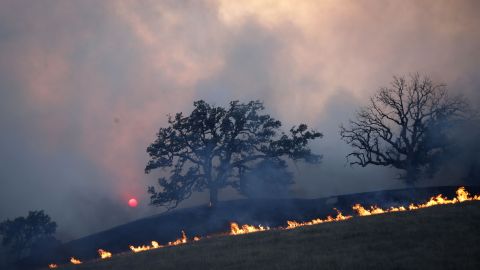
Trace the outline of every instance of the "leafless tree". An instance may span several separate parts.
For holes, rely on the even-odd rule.
[[[447,142],[448,131],[454,120],[462,117],[467,110],[467,102],[460,96],[450,97],[447,93],[447,87],[442,84],[436,84],[428,77],[415,74],[408,77],[394,77],[390,87],[381,88],[370,100],[369,104],[358,111],[354,120],[350,120],[348,128],[342,125],[340,133],[343,140],[354,148],[353,152],[346,156],[351,165],[359,165],[363,167],[370,165],[390,166],[403,171],[399,176],[409,185],[415,184],[423,174],[432,164],[435,159],[444,152]]]

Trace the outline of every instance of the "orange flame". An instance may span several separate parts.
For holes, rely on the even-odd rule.
[[[112,257],[112,254],[109,252],[102,249],[99,249],[98,252],[100,256],[102,259],[106,259]]]
[[[76,259],[73,257],[71,257],[70,262],[73,264],[81,264],[82,262],[80,260]]]
[[[237,223],[233,222],[230,225],[230,235],[248,234],[249,233],[258,232],[263,231],[270,230],[270,228],[259,225],[260,226],[247,225],[249,224],[242,225],[240,228],[239,225]]]
[[[364,207],[359,204],[355,204],[352,208],[356,211],[359,216],[365,216],[379,214],[385,213],[386,211],[376,206],[372,206],[371,205],[370,210],[365,209]]]
[[[376,206],[371,206],[368,210],[359,204],[355,204],[352,208],[356,211],[359,216],[364,216],[394,212],[402,211],[413,210],[430,207],[438,205],[453,204],[469,201],[480,200],[480,195],[476,195],[472,197],[469,192],[465,190],[465,187],[459,187],[456,192],[456,198],[450,199],[445,197],[441,194],[431,197],[428,201],[422,204],[411,204],[407,207],[402,206],[396,207],[392,207],[387,209],[383,209]]]
[[[158,244],[158,242],[154,241],[152,241],[151,244],[152,244],[152,248],[155,249],[163,247],[163,246]]]
[[[344,216],[339,210],[335,209],[337,211],[337,215],[334,219],[332,216],[327,216],[327,218],[325,219],[314,219],[310,221],[304,222],[291,221],[287,221],[288,226],[284,229],[291,229],[303,226],[308,226],[329,222],[339,221],[346,220],[352,218],[352,216]]]
[[[441,194],[432,197],[426,202],[422,204],[411,204],[407,207],[403,206],[392,207],[384,209],[374,205],[366,208],[360,204],[356,204],[351,208],[360,216],[366,216],[394,212],[409,211],[438,205],[449,204],[453,204],[476,200],[480,201],[480,195],[476,195],[472,196],[464,187],[459,187],[456,192],[456,197],[450,200]],[[337,212],[337,217],[328,216],[324,219],[317,218],[307,222],[287,221],[287,227],[275,228],[280,230],[291,229],[303,226],[307,226],[329,222],[343,221],[352,218],[352,216],[342,214],[339,210],[335,209]],[[231,222],[229,235],[235,235],[252,233],[270,230],[271,228],[259,225],[257,226],[245,224],[240,227],[238,223]],[[147,245],[137,246],[139,247],[129,246],[131,250],[135,253],[152,249],[162,248],[164,246],[155,241],[151,241],[151,246]],[[188,239],[184,231],[182,231],[182,236],[174,241],[168,242],[168,246],[174,246],[188,243]],[[109,258],[113,255],[109,252],[101,249],[97,250],[102,259]],[[73,264],[82,264],[80,260],[71,257],[70,262]],[[199,241],[202,239],[198,236],[194,236],[193,241]],[[57,264],[50,264],[48,268],[57,268]]]
[[[164,247],[164,246],[155,241],[151,241],[151,246],[145,245],[134,247],[136,246],[129,246],[129,247],[132,251],[136,253],[148,250],[161,248]],[[168,246],[174,246],[187,243],[188,240],[186,235],[184,231],[182,231],[182,237],[171,242],[168,242]],[[200,237],[194,237],[194,241],[199,241],[200,239]]]
[[[182,237],[172,242],[168,242],[169,247],[170,246],[174,246],[187,243],[187,238],[185,233],[182,229]]]
[[[156,249],[164,247],[161,245],[159,245],[159,243],[155,241],[151,241],[151,246],[145,245],[140,246],[136,247],[131,245],[129,247],[132,251],[136,253],[152,249]]]
[[[52,264],[54,263],[50,264],[47,266],[51,269],[59,268],[58,267],[58,265],[56,264]]]
[[[459,202],[470,201],[480,200],[480,195],[474,195],[472,198],[469,192],[465,190],[465,187],[461,187],[456,190],[457,198],[457,199]]]

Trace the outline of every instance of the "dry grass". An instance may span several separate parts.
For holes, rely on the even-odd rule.
[[[60,269],[114,269],[118,270],[135,269],[262,269],[433,269],[480,269],[480,202],[472,202],[458,205],[439,206],[416,211],[357,218],[347,221],[325,224],[285,231],[273,231],[233,237],[216,237],[183,246],[161,249],[137,254],[127,253],[115,256],[108,260],[60,267]]]

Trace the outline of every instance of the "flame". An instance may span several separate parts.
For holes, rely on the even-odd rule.
[[[431,197],[428,201],[422,204],[411,204],[407,207],[402,206],[396,207],[391,207],[387,209],[383,209],[376,206],[372,206],[368,209],[359,204],[355,204],[352,208],[356,211],[359,216],[366,216],[385,213],[402,211],[413,210],[430,207],[438,205],[453,204],[460,203],[468,201],[480,200],[480,195],[476,195],[472,197],[469,192],[465,190],[465,187],[459,187],[456,192],[456,197],[452,199],[448,199],[441,194]]]
[[[130,249],[135,253],[136,253],[153,249],[156,249],[164,247],[164,246],[155,241],[151,241],[151,246],[145,245],[134,247],[136,246],[129,246]],[[174,240],[176,241],[168,242],[167,246],[174,246],[187,243],[188,240],[186,235],[184,231],[182,229],[182,234],[181,238]],[[193,241],[199,241],[201,237],[194,237]]]
[[[376,206],[372,206],[371,205],[370,210],[365,209],[362,205],[358,204],[356,204],[351,208],[356,211],[359,216],[367,216],[372,215],[385,213],[386,211]]]
[[[404,206],[401,206],[397,207],[390,207],[388,211],[391,212],[396,212],[405,211],[407,210]]]
[[[56,264],[52,264],[54,263],[50,264],[47,266],[51,269],[59,268],[58,267],[58,265]]]
[[[384,209],[375,205],[369,207],[365,207],[360,204],[355,204],[352,208],[357,214],[359,216],[365,216],[382,214],[392,212],[397,212],[408,211],[440,205],[461,203],[467,201],[480,201],[480,195],[472,195],[463,187],[459,187],[456,191],[456,197],[452,199],[448,199],[441,194],[431,197],[427,202],[420,204],[411,204],[406,207],[404,206],[399,206],[387,208]],[[319,218],[304,222],[291,221],[287,221],[287,227],[274,228],[280,230],[292,229],[303,226],[308,226],[317,224],[347,220],[352,218],[352,216],[341,214],[343,213],[336,209],[337,213],[337,217],[328,216],[323,219]],[[270,228],[260,225],[257,226],[245,224],[240,227],[238,223],[231,222],[229,235],[239,235],[270,230]],[[148,250],[162,248],[164,246],[153,240],[150,245],[134,246],[128,246],[135,253]],[[168,242],[167,246],[175,246],[188,243],[188,239],[184,231],[181,231],[182,236],[174,241]],[[101,249],[97,250],[102,259],[109,258],[113,255],[109,252]],[[70,262],[73,264],[82,264],[80,260],[71,257]],[[194,236],[193,241],[199,241],[202,239],[198,236]],[[57,268],[57,264],[50,264],[48,268]]]
[[[237,223],[233,222],[230,225],[230,235],[248,234],[249,233],[264,231],[269,230],[271,229],[269,227],[265,227],[261,225],[257,226],[249,225],[248,224],[242,225],[240,228],[239,225]]]
[[[109,252],[102,249],[99,249],[98,252],[101,258],[104,259],[110,258],[112,255],[113,254]]]
[[[131,245],[129,247],[132,251],[136,253],[152,249],[156,249],[164,247],[163,246],[159,244],[159,243],[155,241],[151,241],[151,246],[145,245],[140,246],[136,247]]]
[[[465,190],[465,187],[459,187],[456,192],[457,196],[457,200],[460,202],[469,201],[480,200],[480,195],[475,195],[472,197],[471,197],[469,192]]]
[[[182,237],[172,242],[168,242],[169,247],[170,246],[174,246],[187,243],[187,238],[185,233],[182,229]]]
[[[308,226],[329,222],[339,221],[346,220],[352,218],[352,216],[344,216],[339,210],[335,209],[337,211],[337,215],[335,218],[331,216],[327,216],[327,218],[325,219],[319,219],[319,218],[311,220],[312,221],[303,222],[291,221],[287,221],[287,225],[289,225],[284,229],[291,229],[303,226]]]
[[[73,257],[71,257],[70,262],[73,264],[81,264],[82,262],[80,260],[76,259]]]
[[[155,241],[152,241],[151,244],[152,244],[152,248],[155,249],[163,247],[162,245],[159,245],[159,243]]]

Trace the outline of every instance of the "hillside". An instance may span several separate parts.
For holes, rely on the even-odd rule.
[[[83,260],[94,259],[98,257],[97,250],[101,248],[116,253],[129,251],[128,245],[141,245],[149,243],[152,239],[164,244],[178,238],[182,229],[191,237],[198,235],[202,236],[227,231],[229,227],[229,222],[234,221],[244,224],[263,224],[271,227],[284,226],[287,220],[295,220],[299,221],[322,217],[336,213],[332,208],[336,208],[347,214],[351,214],[352,206],[356,203],[361,203],[365,205],[377,205],[385,207],[393,205],[404,205],[414,202],[424,201],[433,195],[441,193],[449,197],[454,196],[457,187],[430,187],[412,189],[390,190],[345,195],[315,199],[284,199],[242,200],[221,202],[215,209],[203,206],[177,210],[135,221],[67,243],[61,246],[53,253],[44,253],[30,259],[28,268],[38,265],[42,266],[52,262],[67,263],[71,256],[79,257]],[[478,194],[480,190],[477,186],[466,188],[473,193]]]
[[[114,269],[118,270],[131,269],[204,269],[354,269],[480,269],[480,202],[468,202],[463,204],[439,206],[414,211],[355,218],[346,221],[322,224],[284,231],[270,231],[238,236],[219,236],[182,246],[166,248],[136,254],[125,253],[103,261],[89,262],[78,266],[68,265],[59,269]]]
[[[285,226],[287,220],[304,221],[337,213],[332,208],[336,208],[347,214],[352,214],[352,206],[356,203],[361,203],[365,205],[378,205],[384,207],[395,205],[407,205],[412,202],[419,202],[424,201],[436,194],[441,193],[449,197],[454,196],[457,187],[448,186],[446,187],[434,187],[391,190],[343,195],[316,199],[273,199],[228,201],[222,202],[214,209],[204,206],[175,210],[170,212],[141,219],[98,233],[63,244],[53,252],[48,250],[39,253],[24,262],[25,269],[29,269],[55,262],[61,264],[68,263],[70,257],[74,256],[83,260],[89,260],[98,258],[97,250],[101,248],[116,254],[122,252],[129,252],[129,245],[140,245],[147,244],[154,240],[163,243],[174,240],[180,236],[181,229],[185,231],[190,238],[196,235],[204,236],[227,231],[229,227],[229,222],[234,221],[243,224],[262,224],[272,227]],[[470,191],[476,194],[480,192],[480,187],[466,187]]]

